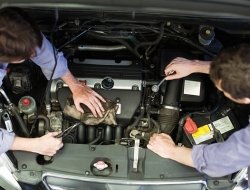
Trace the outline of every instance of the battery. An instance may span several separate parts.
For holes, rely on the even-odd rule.
[[[240,127],[236,119],[232,110],[228,107],[224,107],[220,109],[208,117],[208,116],[196,114],[192,115],[192,119],[196,125],[197,129],[192,131],[188,130],[185,130],[185,124],[184,127],[184,131],[189,141],[192,145],[203,144],[210,144],[216,142],[220,142],[226,139],[235,131],[237,131]],[[217,137],[219,136],[220,138]]]

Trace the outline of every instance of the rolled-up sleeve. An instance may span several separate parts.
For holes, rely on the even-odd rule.
[[[250,124],[246,127],[236,132],[229,137],[225,142],[212,144],[208,145],[195,145],[192,150],[192,158],[195,168],[199,171],[213,177],[218,177],[227,175],[237,171],[245,167],[250,166]]]
[[[0,154],[1,154],[9,150],[11,147],[13,143],[15,136],[15,134],[13,133],[11,133],[3,129],[0,129]]]
[[[41,67],[42,71],[48,80],[51,76],[52,75],[53,69],[55,65],[55,61],[54,57],[53,48],[52,44],[47,40],[45,36],[43,36],[43,40],[41,48],[36,48],[36,56],[30,59],[34,62],[34,63]],[[58,52],[56,55],[57,63],[54,74],[52,79],[60,78],[61,77],[66,74],[69,70],[68,71],[67,61],[62,52]]]

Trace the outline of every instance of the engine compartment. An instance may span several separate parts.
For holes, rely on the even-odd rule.
[[[83,153],[89,154],[86,168],[90,167],[88,176],[107,177],[126,176],[130,179],[144,179],[148,175],[146,158],[153,162],[150,157],[146,157],[145,149],[150,138],[154,133],[162,133],[170,134],[178,146],[191,147],[195,144],[221,142],[228,138],[235,131],[245,126],[248,121],[249,108],[234,103],[224,97],[214,86],[206,74],[193,74],[182,79],[163,82],[159,89],[155,87],[164,77],[164,67],[177,57],[184,57],[190,59],[212,60],[222,48],[249,41],[250,35],[238,32],[234,33],[230,23],[225,22],[192,20],[155,19],[149,20],[142,17],[136,19],[130,18],[126,15],[120,15],[118,20],[116,13],[100,15],[95,13],[75,11],[63,11],[56,22],[56,28],[52,29],[53,11],[38,11],[27,9],[30,14],[34,16],[44,35],[52,41],[57,49],[64,52],[70,71],[84,84],[89,86],[105,98],[115,104],[115,113],[108,124],[104,124],[102,118],[97,118],[101,121],[97,124],[93,120],[93,115],[89,114],[85,118],[81,115],[77,118],[64,113],[71,94],[69,89],[60,78],[47,82],[39,68],[29,60],[21,65],[9,65],[9,77],[5,79],[4,84],[7,94],[2,93],[4,102],[1,106],[2,112],[2,119],[7,129],[10,121],[15,133],[22,136],[38,137],[52,131],[66,132],[62,142],[70,145],[65,148],[75,154],[73,145],[84,145],[82,154],[74,155],[83,159]],[[128,165],[125,174],[117,172],[122,164],[114,164],[109,156],[109,146],[117,154],[123,155],[122,151],[128,151]],[[42,167],[51,167],[60,170],[61,165],[54,159],[41,156],[33,161]],[[96,147],[103,147],[104,152],[92,153]],[[192,171],[190,176],[200,176]],[[66,153],[64,158],[69,158],[70,153]],[[184,174],[188,177],[189,172],[184,170]],[[85,108],[85,115],[90,111]],[[58,156],[63,156],[64,149]],[[106,165],[100,163],[101,159]],[[241,110],[246,110],[243,114]]]

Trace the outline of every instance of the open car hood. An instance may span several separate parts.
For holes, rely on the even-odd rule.
[[[213,143],[218,140],[213,138],[204,141],[195,139],[184,131],[178,122],[188,114],[194,114],[208,111],[217,106],[217,99],[222,105],[214,114],[213,122],[205,117],[195,117],[199,128],[218,120],[231,122],[229,129],[222,137],[226,139],[234,132],[245,126],[249,109],[239,118],[242,107],[237,107],[219,94],[208,77],[202,74],[195,74],[174,82],[165,82],[157,92],[153,92],[152,86],[158,84],[164,77],[164,68],[172,59],[179,56],[194,59],[212,60],[222,48],[238,44],[250,40],[250,1],[242,0],[219,1],[165,0],[121,0],[111,1],[105,0],[40,1],[18,0],[1,0],[0,7],[14,6],[22,8],[29,13],[38,24],[44,35],[48,38],[54,35],[53,41],[56,48],[64,52],[70,70],[80,81],[84,82],[104,97],[113,101],[117,105],[116,120],[115,124],[88,125],[83,123],[66,138],[64,148],[51,158],[31,153],[18,151],[8,152],[6,158],[1,158],[3,165],[8,166],[9,176],[14,175],[13,180],[25,189],[26,186],[35,188],[42,187],[48,189],[84,189],[92,190],[131,189],[160,190],[169,188],[178,190],[231,189],[236,186],[238,181],[233,178],[237,173],[219,178],[214,178],[200,173],[194,169],[160,157],[148,150],[146,146],[151,135],[162,131],[172,135],[177,144],[191,147],[195,144]],[[38,105],[40,112],[50,121],[46,123],[43,119],[34,124],[33,137],[38,137],[47,133],[48,124],[56,131],[63,131],[71,126],[76,120],[67,117],[64,111],[65,103],[71,94],[69,89],[60,78],[52,81],[48,91],[49,103],[52,108],[52,112],[47,112],[43,105]],[[34,65],[30,60],[23,66],[10,66],[8,89],[12,100],[16,105],[25,93],[34,96],[35,102],[40,102],[45,91],[47,81],[42,77],[41,70],[34,66],[28,70],[27,65]],[[204,28],[215,34],[211,38],[203,40],[201,32]],[[102,161],[106,164],[103,170],[95,166]],[[198,85],[199,91],[194,91],[186,88]],[[25,120],[28,116],[19,109],[21,117]],[[173,127],[168,132],[160,126]],[[31,128],[33,123],[27,123],[27,128]],[[51,29],[56,21],[56,30]],[[137,135],[141,137],[140,141],[135,140]]]
[[[202,0],[198,1],[184,0],[158,0],[154,1],[148,0],[129,0],[125,1],[121,0],[114,1],[104,0],[81,0],[67,1],[57,0],[52,2],[48,0],[40,1],[16,0],[3,0],[0,4],[2,6],[17,6],[21,7],[44,8],[55,8],[85,10],[113,11],[129,12],[135,16],[139,13],[172,15],[182,16],[193,17],[222,18],[233,18],[248,19],[250,15],[249,11],[250,3],[249,1],[243,0],[236,1],[232,0]]]

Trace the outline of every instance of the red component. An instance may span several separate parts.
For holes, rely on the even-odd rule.
[[[185,131],[190,134],[191,134],[195,133],[198,129],[196,124],[189,116],[186,120],[184,127]]]
[[[31,102],[29,98],[24,98],[22,101],[22,105],[25,106],[29,106]]]

